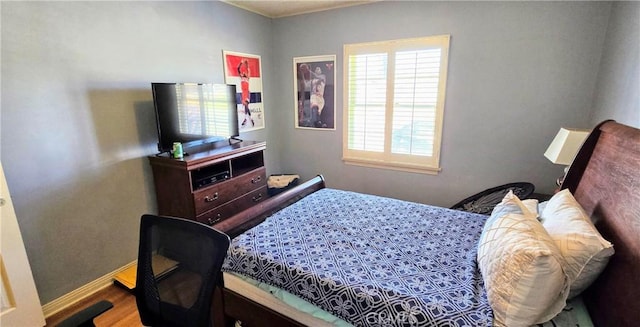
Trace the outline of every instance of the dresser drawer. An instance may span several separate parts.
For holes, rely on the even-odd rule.
[[[226,203],[236,198],[266,185],[266,169],[262,167],[237,177],[220,183],[205,189],[199,190],[194,193],[195,211],[197,216]]]
[[[251,207],[267,198],[267,189],[266,185],[254,191],[234,200],[196,217],[197,221],[210,225],[212,225],[222,221],[242,211]]]

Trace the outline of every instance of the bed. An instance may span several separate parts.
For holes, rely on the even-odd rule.
[[[216,289],[213,310],[214,325],[230,325],[240,319],[244,326],[269,326],[340,325],[344,320],[353,325],[444,326],[489,326],[498,312],[487,299],[494,298],[478,270],[484,250],[477,242],[485,239],[487,221],[495,218],[481,215],[326,188],[322,175],[282,193],[214,226],[234,237],[235,248],[227,259],[224,284]],[[613,244],[616,252],[607,259],[596,279],[577,299],[580,306],[583,302],[594,326],[635,326],[640,319],[640,165],[640,130],[611,121],[605,121],[594,128],[577,155],[562,185],[582,207],[592,220],[603,238]],[[236,280],[243,276],[283,289],[311,302],[335,315],[338,323],[327,323],[282,305],[270,305],[269,289],[261,295],[244,293],[236,286],[246,283]],[[552,295],[564,306],[570,287],[565,280],[565,288]],[[415,274],[415,266],[423,270],[421,274]],[[345,216],[334,222],[331,216]],[[425,215],[438,218],[424,220]]]

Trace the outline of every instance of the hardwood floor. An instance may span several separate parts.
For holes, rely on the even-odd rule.
[[[108,300],[115,306],[97,317],[94,322],[97,327],[132,327],[143,326],[140,320],[136,305],[135,296],[126,289],[117,285],[111,285],[66,309],[46,319],[46,327],[52,327],[57,325],[65,319],[87,307],[102,300]]]

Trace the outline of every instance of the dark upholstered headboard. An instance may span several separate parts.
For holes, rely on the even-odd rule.
[[[565,178],[562,188],[568,188],[594,221],[601,234],[614,245],[615,253],[611,258],[607,267],[595,282],[583,295],[584,300],[595,326],[640,326],[640,130],[611,121],[606,121],[596,126],[578,153]]]

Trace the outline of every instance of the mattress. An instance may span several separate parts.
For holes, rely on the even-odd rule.
[[[224,272],[223,276],[225,287],[251,300],[286,316],[304,325],[318,327],[332,326],[347,327],[352,325],[330,313],[286,291],[265,283],[262,283],[248,277],[240,275],[234,273]],[[534,326],[537,327],[593,327],[593,324],[581,297],[577,297],[569,300],[566,306],[560,314],[550,321]]]
[[[225,288],[233,291],[251,300],[307,326],[315,326],[319,327],[330,326],[351,326],[350,324],[326,311],[288,292],[244,276],[228,272],[224,272],[223,277]]]

